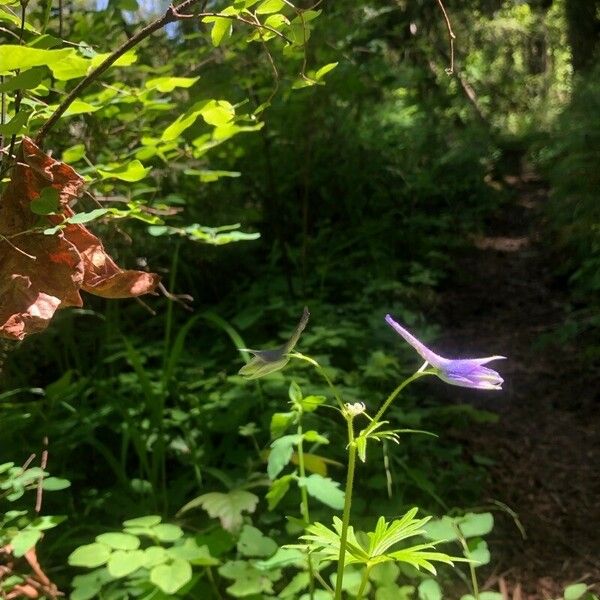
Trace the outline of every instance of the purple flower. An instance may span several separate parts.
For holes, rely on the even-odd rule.
[[[413,347],[426,362],[434,369],[437,376],[448,384],[471,388],[497,390],[501,389],[503,379],[496,371],[482,366],[492,361],[507,358],[502,356],[493,356],[482,358],[448,359],[438,355],[431,350],[400,325],[388,314],[385,318],[386,322]]]

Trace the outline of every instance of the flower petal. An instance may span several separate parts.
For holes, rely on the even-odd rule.
[[[388,314],[385,318],[386,322],[414,348],[422,358],[435,368],[441,368],[448,360],[438,355],[432,351],[398,323]]]

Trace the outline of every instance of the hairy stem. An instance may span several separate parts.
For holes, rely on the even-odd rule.
[[[299,476],[303,482],[306,475],[304,459],[303,438],[302,417],[302,413],[300,413],[297,431],[299,441],[297,450],[298,454],[298,462]],[[307,526],[310,522],[310,516],[307,490],[305,485],[300,485],[301,497],[301,512],[303,520]],[[308,557],[309,585],[309,592],[310,600],[313,600],[315,587],[314,582],[314,571],[311,557],[309,553]]]
[[[348,463],[344,505],[343,511],[342,526],[340,537],[340,551],[338,561],[338,565],[335,590],[335,600],[341,600],[344,572],[348,530],[350,518],[356,460],[356,446],[354,438],[353,416],[346,413],[345,416],[347,421],[348,431]]]
[[[361,583],[355,600],[362,600],[364,593],[368,583],[368,580],[371,568],[371,565],[367,565],[363,573]]]

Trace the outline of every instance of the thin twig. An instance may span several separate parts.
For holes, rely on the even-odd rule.
[[[45,123],[41,127],[36,137],[36,144],[41,145],[44,139],[70,105],[81,93],[85,89],[114,64],[115,61],[146,38],[170,23],[185,18],[200,18],[210,16],[231,19],[242,22],[254,27],[259,27],[256,23],[235,15],[223,15],[217,12],[202,12],[194,14],[187,14],[183,12],[197,4],[200,0],[185,0],[176,7],[170,6],[163,16],[150,23],[135,34],[107,57],[101,64],[78,83],[64,99]],[[270,31],[287,42],[292,43],[284,34],[269,26],[260,24],[260,28]]]
[[[47,466],[48,456],[48,439],[46,435],[43,439],[43,448],[41,458],[40,465],[42,472],[39,478],[37,487],[36,496],[35,512],[39,514],[41,511],[42,506],[43,490],[43,486],[44,472]]]
[[[456,36],[453,31],[450,20],[442,0],[437,0],[439,6],[441,10],[445,21],[449,39],[450,45],[450,66],[446,69],[446,73],[451,76],[454,72],[455,55],[454,48],[454,43]]]
[[[37,260],[37,257],[34,256],[29,254],[15,245],[5,236],[1,234],[0,235],[0,240],[2,240],[9,244],[14,250],[28,258],[33,260]]]
[[[48,120],[42,125],[36,137],[36,144],[41,145],[44,139],[70,105],[81,93],[86,88],[112,66],[115,61],[146,38],[166,25],[177,20],[174,7],[169,7],[163,16],[155,20],[140,30],[115,50],[95,69],[80,81],[63,100],[55,110]],[[191,7],[200,0],[185,0],[176,8],[183,10]]]

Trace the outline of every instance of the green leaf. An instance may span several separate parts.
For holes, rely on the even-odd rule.
[[[55,477],[49,477],[44,479],[42,486],[44,491],[58,491],[69,488],[71,485],[70,481],[66,479]]]
[[[313,412],[327,400],[325,396],[309,395],[301,400],[301,406],[304,412]]]
[[[201,109],[200,113],[207,124],[215,126],[221,126],[230,122],[235,116],[235,110],[232,104],[224,100],[211,100]]]
[[[74,224],[80,224],[87,223],[100,218],[110,212],[109,209],[99,208],[93,210],[89,212],[82,212],[76,213],[72,216],[65,220],[68,222]]]
[[[266,495],[269,510],[273,510],[288,492],[291,482],[294,477],[293,475],[286,475],[277,479],[272,482],[269,490]]]
[[[298,435],[294,434],[295,435],[286,435],[272,442],[271,446],[271,450],[268,458],[267,473],[270,479],[274,480],[277,476],[290,461],[292,457],[294,445],[298,443],[300,439]]]
[[[285,588],[284,588],[279,592],[278,597],[283,599],[288,598],[298,598],[298,593],[308,588],[310,582],[310,578],[309,573],[305,572],[300,572],[295,575]]]
[[[110,557],[111,551],[106,545],[99,543],[91,543],[93,544],[84,545],[79,547],[69,555],[68,560],[69,565],[74,566],[93,568],[100,566],[106,563]]]
[[[300,486],[304,485],[310,495],[328,506],[337,510],[341,510],[344,505],[344,492],[339,487],[340,484],[327,477],[316,474],[313,474],[305,478],[299,478],[298,482]]]
[[[217,181],[222,177],[228,177],[235,178],[239,177],[242,173],[235,171],[214,170],[202,169],[187,169],[183,172],[187,175],[195,176],[199,176],[201,182],[205,183],[209,183]]]
[[[492,513],[468,513],[463,516],[452,518],[446,515],[440,519],[432,520],[425,525],[425,537],[431,540],[436,540],[453,541],[458,539],[456,528],[458,527],[464,538],[484,536],[493,529],[494,522]]]
[[[15,557],[21,557],[29,550],[34,547],[41,537],[43,533],[38,529],[25,529],[18,532],[11,540],[11,545],[13,549],[13,553]]]
[[[60,202],[59,194],[58,190],[52,187],[44,187],[38,197],[30,202],[30,208],[33,213],[39,215],[47,215],[55,213],[59,210]]]
[[[105,179],[115,178],[127,182],[134,182],[139,181],[147,176],[151,169],[150,167],[146,168],[143,165],[139,160],[136,159],[124,165],[118,165],[110,169],[98,169],[99,174]]]
[[[149,515],[127,520],[123,522],[123,525],[127,527],[152,527],[159,524],[161,521],[161,517],[157,515]]]
[[[192,569],[190,563],[181,559],[174,559],[171,564],[164,564],[153,567],[150,573],[150,581],[159,588],[166,594],[174,594],[189,582],[192,577]]]
[[[282,436],[285,431],[289,426],[293,424],[296,418],[296,413],[292,412],[287,412],[285,413],[274,413],[271,418],[270,429],[271,438],[278,438]]]
[[[133,573],[139,569],[146,566],[146,553],[142,550],[135,550],[131,551],[121,550],[117,550],[111,554],[107,564],[108,571],[112,577],[117,578],[125,577]]]
[[[291,402],[300,405],[303,397],[301,390],[299,386],[296,382],[292,380],[288,392],[289,397]]]
[[[116,533],[108,533],[100,534],[95,538],[96,542],[101,543],[111,548],[118,550],[135,550],[139,548],[140,544],[140,540],[136,536],[126,533],[114,532]]]
[[[279,568],[294,566],[300,569],[304,568],[307,563],[307,557],[305,553],[296,548],[292,548],[280,547],[269,559],[254,562],[254,564],[259,570],[268,571]]]
[[[303,435],[304,440],[310,443],[329,444],[329,439],[324,436],[313,430],[308,430]]]
[[[419,600],[442,600],[443,598],[442,591],[438,583],[433,579],[428,578],[421,582],[418,587],[418,594]]]
[[[79,99],[75,99],[69,106],[65,112],[63,113],[62,117],[67,117],[75,115],[84,114],[88,114],[98,110],[103,107],[101,105],[95,106],[87,102],[83,101]]]
[[[269,14],[278,12],[285,6],[285,2],[282,0],[265,0],[260,3],[255,12],[258,14]]]
[[[19,135],[25,129],[29,119],[31,112],[25,110],[21,110],[7,122],[1,125],[0,126],[0,133],[6,136]]]
[[[10,71],[19,70],[23,71],[32,67],[45,66],[52,68],[71,57],[76,56],[75,50],[71,49],[50,50],[34,48],[22,45],[8,44],[2,44],[0,47],[0,74],[9,74]]]
[[[67,163],[75,162],[81,159],[85,154],[86,150],[84,144],[77,144],[65,150],[62,155],[62,160]]]
[[[173,91],[176,88],[188,88],[198,81],[200,77],[159,77],[150,79],[144,84],[144,87],[149,90],[157,90],[164,93]]]
[[[240,537],[238,541],[237,548],[240,553],[245,556],[256,557],[268,557],[273,555],[276,551],[278,547],[277,543],[269,537],[263,535],[259,529],[249,525],[244,525],[241,532]]]
[[[40,530],[45,530],[52,529],[66,520],[66,516],[41,516],[36,518],[29,523],[28,528]]]
[[[236,561],[230,561],[218,569],[219,574],[225,578],[235,580],[233,584],[227,588],[228,593],[235,597],[243,597],[264,594],[271,594],[273,591],[273,582],[281,578],[281,570],[265,571],[259,570],[252,564],[246,561],[238,560]]]
[[[185,560],[194,565],[201,566],[214,566],[219,564],[219,560],[211,556],[209,549],[206,545],[200,546],[197,543],[195,539],[187,538],[183,543],[172,547],[167,550],[167,555],[173,558],[177,558]]]
[[[339,63],[337,62],[332,62],[334,63],[329,63],[318,69],[314,74],[314,78],[317,80],[321,80],[325,75],[331,71],[336,68]]]
[[[244,512],[252,513],[255,511],[259,498],[255,495],[245,490],[233,490],[226,493],[214,492],[202,495],[189,502],[177,514],[181,514],[195,508],[200,507],[204,509],[211,517],[219,519],[224,529],[228,531],[237,531],[241,526],[243,521],[242,516]]]
[[[169,543],[177,540],[184,536],[183,531],[179,526],[171,524],[159,524],[151,528],[154,534],[160,541]]]
[[[487,542],[480,538],[477,538],[468,540],[468,553],[465,553],[466,558],[475,561],[474,567],[477,567],[485,565],[489,563],[491,558]]]
[[[147,569],[151,569],[153,567],[167,562],[171,556],[166,549],[160,546],[150,546],[144,550],[144,559],[145,557],[144,565]]]
[[[564,600],[579,600],[587,592],[588,588],[587,584],[581,583],[578,583],[567,586],[564,590]]]
[[[46,75],[43,68],[39,67],[36,68],[28,69],[12,77],[8,76],[4,83],[0,83],[0,93],[13,92],[16,90],[31,90],[37,87],[42,81]]]
[[[211,40],[214,47],[218,47],[221,43],[224,37],[230,37],[232,33],[232,19],[220,18],[216,17],[218,18],[214,18],[213,25],[211,32]]]

